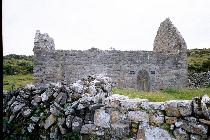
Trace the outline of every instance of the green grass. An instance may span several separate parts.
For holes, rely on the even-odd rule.
[[[33,83],[34,79],[33,81],[33,76],[32,74],[28,74],[24,75],[18,74],[20,75],[4,75],[3,78],[3,88],[4,90],[8,90],[17,89],[17,88],[25,86],[26,84]]]
[[[117,88],[113,88],[112,90],[114,94],[118,94],[127,96],[131,98],[137,98],[148,99],[149,101],[160,102],[170,100],[175,100],[182,99],[189,100],[193,98],[194,97],[201,96],[207,94],[209,97],[210,95],[210,88],[202,88],[196,89],[198,88],[190,89],[187,88],[183,89],[173,89],[171,88],[160,91],[152,92],[148,92],[138,91],[134,89]]]

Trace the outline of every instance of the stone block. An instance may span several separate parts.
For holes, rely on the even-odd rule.
[[[166,115],[169,116],[174,117],[172,116],[176,117],[185,116],[190,116],[192,113],[192,101],[190,100],[173,100],[169,101],[166,101],[165,103],[165,107]]]

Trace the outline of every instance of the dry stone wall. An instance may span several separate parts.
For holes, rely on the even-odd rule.
[[[133,88],[146,91],[153,90],[158,90],[169,87],[176,87],[178,88],[187,86],[187,61],[186,44],[179,32],[169,19],[167,19],[161,23],[156,36],[154,44],[154,51],[126,51],[110,50],[104,51],[94,48],[82,51],[72,50],[55,50],[53,39],[46,34],[41,34],[40,31],[37,31],[34,42],[34,56],[35,60],[34,72],[34,76],[37,82],[42,82],[42,83],[62,81],[63,82],[71,83],[88,75],[103,73],[112,78],[115,85],[119,87]]]
[[[21,135],[26,136],[30,139],[73,139],[70,134],[72,133],[81,135],[81,140],[98,139],[117,140],[121,139],[128,140],[137,140],[141,139],[146,140],[175,140],[197,140],[210,139],[210,98],[206,95],[202,97],[197,97],[190,100],[174,100],[163,102],[150,102],[146,99],[131,99],[126,96],[116,94],[112,94],[111,78],[100,75],[96,75],[92,76],[89,76],[69,85],[62,83],[54,83],[30,85],[14,91],[4,92],[3,105],[3,115],[4,121],[3,128],[4,138],[11,138],[13,134],[17,139],[17,135]],[[22,139],[26,137],[18,137]]]

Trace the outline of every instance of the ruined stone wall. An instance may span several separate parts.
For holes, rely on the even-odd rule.
[[[205,140],[210,139],[210,98],[206,95],[202,97],[196,97],[191,100],[174,100],[162,102],[149,102],[148,99],[141,99],[139,98],[131,99],[126,96],[116,94],[112,94],[111,79],[100,75],[89,76],[70,85],[66,85],[61,83],[54,83],[30,85],[13,91],[4,92],[3,105],[3,114],[4,120],[3,129],[3,133],[6,138],[12,135],[18,135],[28,136],[28,139],[72,139],[69,134],[80,134],[82,140],[98,139],[103,140],[141,140],[139,139],[148,140]],[[81,138],[73,138],[77,140]]]
[[[163,89],[169,87],[182,87],[186,86],[187,82],[187,78],[186,45],[183,39],[178,31],[173,25],[169,19],[167,19],[163,22],[162,22],[156,36],[154,44],[154,51],[126,51],[110,50],[104,51],[93,48],[84,51],[68,50],[70,51],[59,50],[55,50],[54,41],[46,34],[41,34],[39,30],[35,35],[34,48],[35,63],[34,70],[34,76],[37,82],[52,82],[63,81],[68,83],[72,83],[81,78],[88,75],[93,74],[99,74],[103,73],[112,78],[115,85],[119,87],[132,88],[148,91],[151,90],[158,90]]]

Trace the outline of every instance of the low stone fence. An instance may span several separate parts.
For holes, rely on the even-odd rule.
[[[206,95],[202,97],[198,97],[191,100],[174,100],[163,102],[150,102],[146,99],[131,99],[126,96],[111,93],[111,79],[100,75],[96,76],[90,76],[70,85],[66,85],[65,83],[57,83],[30,85],[14,91],[4,92],[3,105],[3,112],[4,122],[3,126],[4,138],[17,134],[27,135],[29,139],[33,138],[46,139],[74,139],[68,134],[78,134],[77,138],[81,138],[83,140],[96,139],[119,140],[117,139],[132,140],[152,140],[189,139],[195,140],[204,139],[209,139],[210,131],[210,98]]]

